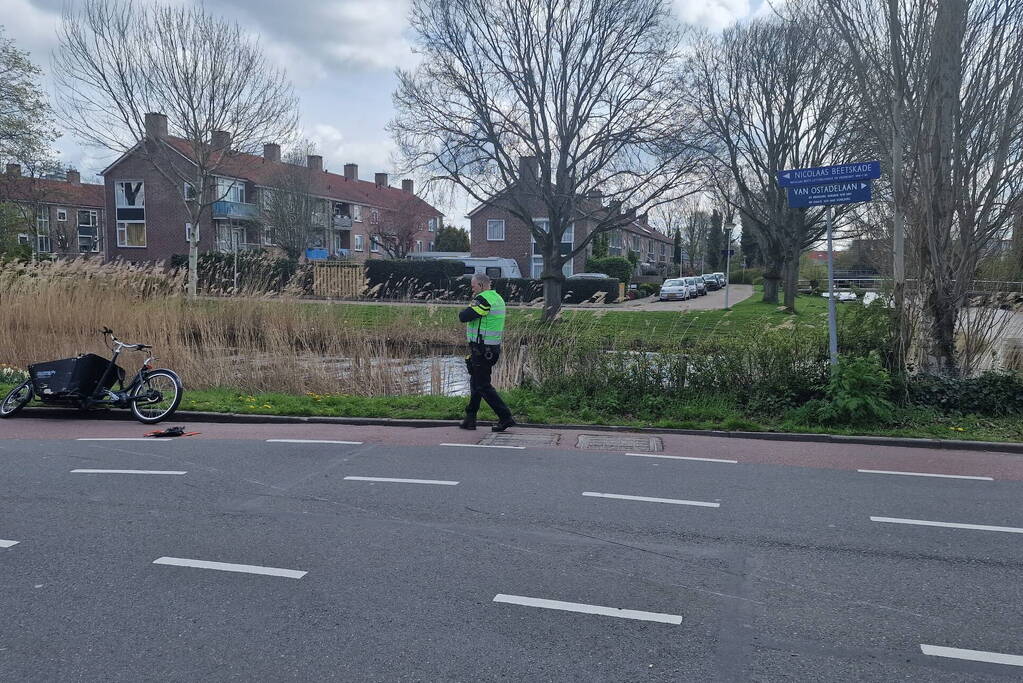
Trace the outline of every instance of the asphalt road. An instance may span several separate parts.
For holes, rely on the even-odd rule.
[[[22,419],[0,424],[0,678],[6,681],[277,680],[410,681],[950,681],[1021,680],[1023,671],[1023,455],[856,447],[684,437],[666,438],[660,455],[709,460],[628,456],[622,451],[580,451],[574,434],[563,434],[558,446],[516,449],[471,446],[487,435],[447,429],[392,430],[349,427],[189,425],[199,436],[167,440],[77,440],[137,437],[138,424]],[[860,472],[859,468],[917,473],[909,475]]]

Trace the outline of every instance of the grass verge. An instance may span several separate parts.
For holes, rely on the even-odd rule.
[[[574,396],[542,395],[527,389],[514,389],[503,394],[519,421],[543,424],[615,425],[631,427],[832,434],[944,439],[958,439],[997,442],[1023,442],[1023,423],[1018,416],[998,417],[946,414],[929,409],[907,407],[898,409],[894,421],[886,426],[848,426],[840,427],[802,424],[788,420],[783,416],[750,415],[726,401],[705,400],[669,403],[645,402],[626,412],[601,410],[583,404]],[[331,394],[292,395],[277,393],[247,393],[226,389],[187,391],[181,405],[182,410],[260,415],[394,418],[456,420],[462,416],[466,400],[460,397],[426,396],[362,397]],[[497,419],[485,406],[479,417],[485,420]],[[0,385],[1,396],[13,387]]]

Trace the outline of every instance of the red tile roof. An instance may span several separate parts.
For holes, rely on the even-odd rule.
[[[22,176],[0,175],[0,200],[67,205],[71,207],[84,207],[102,209],[105,203],[103,185],[95,184],[73,184],[63,180],[52,180]]]
[[[330,199],[388,209],[394,209],[411,198],[409,194],[398,188],[388,186],[379,188],[374,182],[359,180],[349,180],[345,176],[324,171],[312,173],[310,188],[312,194]],[[272,186],[281,172],[289,169],[293,170],[302,168],[287,163],[270,161],[260,156],[248,154],[237,154],[229,157],[220,164],[217,172],[223,175],[247,180],[263,186]],[[191,144],[184,139],[169,137],[164,138],[174,149],[187,158],[191,156]],[[444,215],[431,205],[412,194],[421,205],[420,210],[431,215],[439,216]]]

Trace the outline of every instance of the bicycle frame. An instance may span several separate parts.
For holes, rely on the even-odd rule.
[[[117,407],[127,407],[130,403],[148,400],[146,396],[131,396],[132,391],[145,380],[145,372],[151,369],[155,357],[149,355],[143,364],[142,368],[138,370],[126,388],[123,379],[118,377],[119,391],[115,392],[110,389],[105,388],[111,373],[115,372],[117,360],[124,349],[131,348],[136,345],[124,344],[111,335],[114,345],[112,357],[100,380],[90,395],[82,399],[83,407],[90,408],[105,405]]]

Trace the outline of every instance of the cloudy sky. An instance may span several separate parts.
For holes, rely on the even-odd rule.
[[[328,169],[340,171],[344,163],[358,163],[362,179],[371,179],[374,172],[390,171],[392,146],[384,129],[392,113],[391,94],[395,86],[394,69],[415,64],[406,33],[407,0],[204,0],[208,11],[233,19],[259,36],[268,55],[287,69],[300,98],[302,135],[316,143]],[[56,28],[64,0],[0,0],[0,23],[21,49],[29,51],[35,63],[48,72],[51,52],[56,46]],[[765,0],[673,0],[681,20],[717,29],[764,9]],[[107,152],[85,147],[68,135],[57,142],[62,161],[79,169],[86,180],[112,160]],[[465,225],[466,206],[444,207],[450,222]]]

